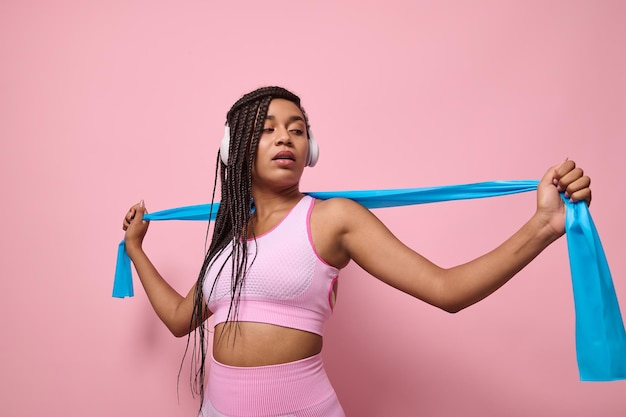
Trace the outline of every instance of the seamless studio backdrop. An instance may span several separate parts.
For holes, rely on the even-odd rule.
[[[306,170],[301,190],[312,191],[433,186],[481,181],[540,178],[548,167],[568,157],[577,161],[592,176],[594,197],[591,211],[603,241],[622,309],[626,308],[626,275],[624,205],[626,110],[625,5],[619,1],[318,1],[314,2],[268,1],[4,1],[0,2],[0,171],[2,180],[1,295],[0,415],[7,416],[194,416],[199,405],[189,391],[189,361],[183,363],[177,396],[177,377],[187,340],[172,337],[154,314],[136,277],[134,299],[111,298],[116,246],[122,238],[121,218],[130,205],[144,198],[150,211],[210,201],[216,157],[227,109],[243,93],[263,85],[280,84],[301,95],[322,152],[318,166]],[[565,238],[559,240],[494,296],[453,316],[382,285],[353,265],[341,273],[337,308],[327,328],[324,355],[330,377],[349,416],[625,416],[626,382],[584,383],[578,380],[574,342],[574,312]],[[399,238],[433,261],[447,267],[467,261],[496,246],[534,213],[534,193],[509,197],[379,210],[375,211]],[[206,223],[153,222],[144,245],[161,271],[178,291],[187,292],[197,276],[205,249]]]

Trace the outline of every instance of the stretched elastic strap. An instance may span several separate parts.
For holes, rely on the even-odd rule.
[[[576,319],[576,349],[580,379],[584,381],[605,381],[626,379],[626,335],[609,267],[595,226],[585,203],[571,203],[563,197],[566,207],[566,231],[573,288]],[[370,209],[468,199],[491,197],[537,190],[538,180],[519,180],[515,181],[498,181],[436,187],[401,189],[324,192],[306,193],[317,199],[340,197],[351,199]],[[146,214],[143,219],[151,221],[168,220],[190,220],[213,221],[220,203],[177,208]],[[119,245],[113,290],[113,297],[133,297],[133,289],[130,262],[122,241]]]

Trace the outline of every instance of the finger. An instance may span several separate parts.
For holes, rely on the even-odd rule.
[[[147,210],[143,201],[142,199],[141,201],[137,207],[132,222],[136,222],[139,223],[143,222],[143,217],[146,212],[147,214]]]
[[[559,185],[562,189],[564,191],[573,184],[577,182],[579,179],[584,177],[584,172],[581,168],[577,167],[568,172],[562,176],[559,180]]]
[[[558,179],[576,167],[576,165],[575,161],[571,160],[570,160],[566,158],[564,161],[555,168],[555,174]]]
[[[572,202],[585,201],[588,207],[590,205],[591,201],[592,194],[591,189],[587,188],[584,189],[576,192],[574,192],[568,199]]]
[[[137,217],[139,213],[145,214],[147,212],[145,208],[145,205],[143,200],[142,200],[137,204],[133,205],[127,214],[126,218],[129,222],[130,223]]]
[[[125,217],[125,220],[129,222],[132,221],[133,218],[136,212],[136,206],[132,206],[134,207],[131,207]]]
[[[142,205],[143,199],[141,202],[132,206],[128,211],[124,218],[122,225],[123,230],[126,231],[131,224],[137,213],[138,208]]]
[[[571,175],[569,174],[577,169],[574,161],[569,160],[565,160],[558,166],[554,169],[553,178],[553,183],[557,188],[559,192],[563,192],[569,182],[567,180],[569,176],[570,180],[578,176],[582,175],[582,169],[580,174],[575,174]]]
[[[589,176],[581,175],[578,177],[573,177],[568,179],[565,191],[570,194],[582,189],[590,187],[591,182],[591,178]]]
[[[591,193],[590,186],[591,180],[589,176],[583,176],[570,183],[567,187],[564,193],[565,197],[575,201],[585,200],[590,204],[590,197]]]
[[[553,179],[554,184],[556,185],[556,181],[560,180],[561,178],[573,169],[576,168],[576,162],[569,159],[566,159],[558,165],[554,167],[552,171]]]
[[[122,227],[124,231],[126,231],[133,219],[135,214],[135,210],[134,206],[129,209],[129,210],[124,217],[122,224]]]

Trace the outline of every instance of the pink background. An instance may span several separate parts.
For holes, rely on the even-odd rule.
[[[175,387],[186,340],[173,338],[153,313],[139,284],[134,299],[111,299],[115,250],[122,237],[121,220],[127,208],[142,197],[151,211],[209,201],[216,156],[227,108],[244,92],[265,84],[281,84],[301,95],[322,150],[320,164],[305,174],[302,190],[360,189],[427,186],[502,179],[535,179],[566,157],[577,160],[594,179],[592,212],[605,246],[621,305],[626,310],[626,260],[624,256],[623,187],[626,122],[625,5],[620,1],[345,1],[341,2],[77,1],[2,1],[0,5],[0,172],[2,180],[1,295],[0,415],[7,416],[194,416],[198,406],[188,390],[188,362],[183,366],[179,401]],[[328,371],[349,416],[626,416],[626,382],[579,383],[574,348],[574,317],[565,239],[559,240],[493,297],[456,315],[448,315],[385,286],[352,265],[342,272],[338,306],[327,330],[325,353]],[[534,194],[376,211],[395,233],[415,249],[445,267],[464,262],[496,246],[534,212]],[[185,293],[196,279],[204,249],[205,223],[153,223],[145,246],[162,272],[178,290]]]

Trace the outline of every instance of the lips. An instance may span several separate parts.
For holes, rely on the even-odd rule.
[[[295,161],[295,156],[292,152],[288,151],[279,151],[273,158],[273,160],[290,160]]]

